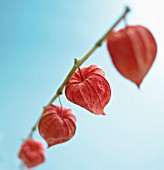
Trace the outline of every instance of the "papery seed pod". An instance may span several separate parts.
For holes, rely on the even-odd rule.
[[[52,104],[48,106],[44,111],[39,122],[38,127],[40,135],[45,139],[48,145],[48,147],[50,147],[57,144],[65,142],[69,140],[74,136],[76,129],[76,118],[73,114],[71,109],[68,109],[62,106],[59,106],[53,105]]]
[[[125,77],[133,82],[139,87],[145,76],[147,74],[155,59],[157,51],[157,45],[155,40],[151,32],[146,28],[142,26],[138,25],[139,26],[128,26],[118,31],[114,32],[112,32],[109,36],[107,40],[107,47],[113,62],[117,70]]]
[[[20,151],[19,152],[18,156],[24,163],[27,168],[31,168],[36,166],[44,162],[45,160],[44,151],[45,153],[44,148],[44,147],[42,143],[38,141],[31,139],[27,139],[23,144],[21,147]]]
[[[94,65],[90,65],[92,66],[82,68],[82,69],[76,71],[72,76],[67,84],[66,83],[65,93],[68,100],[84,108],[93,113],[98,115],[102,114],[103,115],[105,114],[104,109],[111,97],[111,91],[110,86],[108,82],[105,78],[105,74],[102,69],[98,68],[98,66]]]

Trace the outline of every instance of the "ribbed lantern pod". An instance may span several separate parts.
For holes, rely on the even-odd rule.
[[[24,163],[27,168],[31,168],[36,166],[44,162],[45,160],[44,152],[45,152],[43,144],[41,142],[31,139],[27,139],[23,144],[21,147],[21,148],[18,155],[19,159],[21,159]]]
[[[48,147],[61,143],[65,142],[69,140],[74,136],[76,129],[76,119],[74,115],[73,114],[71,109],[68,109],[62,106],[59,106],[53,105],[52,104],[48,106],[44,111],[39,122],[38,127],[40,135],[45,139],[48,145]]]
[[[110,86],[108,82],[105,78],[105,74],[102,69],[95,65],[90,65],[92,66],[81,68],[83,69],[78,69],[72,76],[66,86],[65,91],[66,96],[68,100],[84,108],[93,113],[98,115],[102,114],[103,115],[105,114],[104,109],[111,97],[111,91]]]
[[[139,87],[145,76],[147,74],[155,59],[157,51],[157,45],[155,40],[151,32],[146,28],[142,26],[138,25],[139,26],[128,26],[118,31],[114,32],[112,32],[109,36],[107,40],[107,47],[113,62],[113,63],[119,72],[125,77],[133,82]]]

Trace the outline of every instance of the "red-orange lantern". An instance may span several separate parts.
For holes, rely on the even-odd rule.
[[[136,26],[128,26],[118,31],[114,32],[111,33],[107,39],[107,47],[113,62],[113,63],[119,72],[125,77],[133,82],[139,87],[145,76],[147,74],[155,59],[157,51],[157,45],[155,40],[151,32],[146,28],[142,26],[138,25]]]
[[[110,86],[107,80],[106,80],[104,71],[97,66],[96,65],[92,65],[88,67],[85,67],[76,71],[72,76],[67,84],[66,83],[65,93],[68,100],[84,108],[93,113],[98,115],[103,114],[101,115],[105,115],[104,108],[110,100],[111,96],[111,91]]]
[[[18,155],[18,156],[24,163],[27,168],[31,168],[36,166],[44,162],[45,160],[44,152],[44,147],[42,143],[38,141],[31,139],[27,139],[23,144],[21,147],[20,151]]]
[[[48,145],[48,147],[61,143],[65,142],[69,140],[74,136],[76,129],[76,119],[74,115],[73,114],[71,109],[68,109],[62,106],[59,106],[53,105],[52,104],[48,106],[44,111],[39,122],[38,127],[40,135],[45,139]]]

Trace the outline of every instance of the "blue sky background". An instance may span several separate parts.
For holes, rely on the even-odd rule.
[[[111,101],[105,109],[107,116],[97,116],[67,101],[64,95],[61,98],[63,105],[72,109],[77,118],[77,128],[76,135],[68,142],[51,148],[47,150],[45,163],[35,168],[37,170],[51,170],[51,169],[64,170],[164,170],[164,164],[164,85],[164,53],[163,46],[164,42],[163,1],[150,0],[128,0],[85,0],[81,1],[73,0],[0,0],[0,107],[1,111],[0,116],[0,170],[17,170],[21,162],[16,157],[23,139],[27,136],[31,128],[39,117],[42,111],[42,107],[46,105],[57,89],[72,66],[74,57],[81,58],[90,48],[124,11],[124,7],[128,4],[132,10],[127,19],[129,24],[140,24],[145,26],[151,30],[155,37],[158,45],[158,55],[153,66],[143,82],[140,90],[132,83],[121,76],[113,66],[107,51],[105,44],[91,56],[83,66],[87,66],[91,64],[96,64],[104,70],[112,88],[112,96]],[[35,138],[43,142],[46,148],[46,144],[36,131]],[[118,29],[125,25],[122,21],[117,28]],[[54,104],[58,104],[57,100]]]

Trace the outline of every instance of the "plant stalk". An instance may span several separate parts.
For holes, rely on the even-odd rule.
[[[126,7],[124,12],[116,21],[111,27],[95,44],[82,58],[78,60],[79,59],[75,59],[75,60],[74,64],[66,77],[63,82],[59,87],[56,92],[56,93],[51,99],[47,105],[43,108],[43,110],[42,114],[46,108],[55,101],[57,97],[61,95],[65,86],[68,82],[69,80],[76,70],[78,68],[93,54],[96,50],[97,49],[102,46],[103,42],[106,40],[109,35],[113,30],[120,22],[123,18],[124,20],[126,16],[130,10],[130,8],[128,7]],[[28,138],[32,138],[32,136],[37,127],[38,124],[41,117],[40,115],[40,117],[31,130],[28,136]]]

